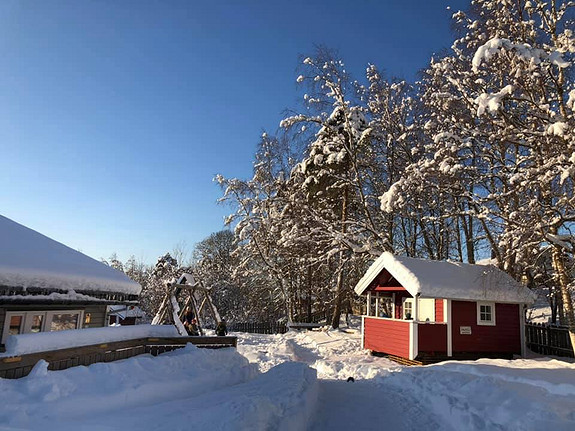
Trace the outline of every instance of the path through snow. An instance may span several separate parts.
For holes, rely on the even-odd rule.
[[[416,399],[404,397],[393,392],[388,391],[368,380],[361,380],[354,383],[345,381],[325,380],[320,380],[318,398],[318,407],[313,424],[310,428],[314,431],[333,430],[348,430],[352,431],[386,429],[401,431],[407,431],[424,429],[437,430],[450,428],[440,426],[433,414],[422,407]]]

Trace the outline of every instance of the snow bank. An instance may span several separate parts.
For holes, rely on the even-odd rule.
[[[238,340],[238,351],[252,362],[258,365],[260,371],[264,372],[284,362],[294,361],[306,363],[316,369],[320,378],[325,379],[347,380],[349,376],[357,380],[362,379],[371,379],[375,377],[387,375],[389,371],[401,368],[401,366],[384,358],[373,356],[366,350],[360,348],[361,340],[360,319],[353,317],[355,327],[338,330],[327,329],[308,331],[292,331],[281,335],[242,334]]]
[[[441,429],[470,429],[483,430],[500,429],[521,431],[546,429],[569,430],[575,429],[575,403],[572,398],[575,393],[575,365],[553,360],[534,361],[530,360],[482,360],[473,362],[450,362],[424,367],[407,368],[379,379],[382,390],[389,391],[396,391],[399,396],[415,400],[418,404],[427,406],[443,425]]]
[[[189,345],[184,348],[155,357],[144,355],[117,362],[94,364],[88,367],[80,366],[61,371],[47,371],[47,363],[42,360],[28,377],[15,380],[0,379],[0,422],[3,426],[31,430],[57,429],[61,430],[76,429],[81,425],[81,429],[184,429],[185,422],[173,427],[163,426],[161,420],[167,409],[175,405],[184,409],[194,405],[190,399],[206,393],[246,382],[257,376],[257,369],[233,349],[208,350]],[[232,404],[233,398],[221,398]],[[175,416],[170,423],[180,420]],[[220,415],[229,414],[220,410]],[[124,421],[125,426],[117,427]]]
[[[166,404],[156,409],[156,414],[152,416],[143,409],[134,410],[130,415],[126,414],[105,420],[103,427],[101,420],[96,421],[99,430],[132,429],[155,429],[240,430],[263,430],[298,431],[307,429],[316,408],[317,392],[317,380],[315,371],[303,364],[293,363],[284,363],[246,383],[217,390],[199,397],[184,399]]]
[[[482,300],[517,303],[532,303],[536,295],[515,280],[506,273],[491,265],[475,265],[456,262],[436,261],[396,256],[387,252],[381,255],[370,267],[355,287],[355,291],[358,295],[362,294],[369,285],[384,268],[413,296],[419,294],[423,297],[468,300]]]
[[[135,325],[133,326],[121,326],[98,328],[91,328],[61,331],[24,334],[9,336],[6,342],[6,352],[1,354],[0,357],[11,356],[17,356],[25,354],[98,344],[111,342],[150,337],[176,337],[181,336],[173,325]]]
[[[316,371],[303,364],[291,362],[280,365],[259,376],[256,365],[252,365],[234,349],[208,350],[189,345],[185,348],[155,357],[145,355],[113,363],[102,363],[55,372],[47,371],[47,362],[40,362],[28,377],[16,380],[0,380],[0,424],[10,428],[33,430],[58,429],[116,430],[181,429],[216,430],[272,430],[293,431],[305,429],[316,409],[317,391]]]
[[[0,215],[0,278],[0,285],[14,287],[29,287],[68,290],[114,292],[138,295],[141,289],[140,285],[128,278],[125,274],[45,236],[37,232]]]

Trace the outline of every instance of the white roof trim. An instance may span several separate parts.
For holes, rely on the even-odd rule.
[[[373,263],[355,287],[355,292],[359,295],[363,294],[375,278],[385,269],[413,296],[419,295],[422,297],[478,301],[489,301],[513,303],[532,303],[535,298],[535,294],[504,272],[492,265],[475,265],[456,262],[436,261],[395,256],[389,252],[385,252]]]

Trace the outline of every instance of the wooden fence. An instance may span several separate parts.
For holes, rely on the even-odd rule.
[[[531,323],[525,324],[526,332],[526,343],[528,348],[537,353],[548,355],[568,357],[574,357],[571,342],[567,328],[549,325]]]
[[[271,322],[247,322],[243,323],[233,323],[228,326],[228,330],[234,332],[258,333],[261,334],[282,334],[287,332],[288,328],[285,323]]]
[[[295,328],[311,328],[320,327],[319,322],[326,322],[330,320],[333,313],[333,309],[327,309],[329,310],[316,311],[309,316],[306,314],[294,316],[294,323],[289,324],[274,322],[248,322],[232,323],[228,325],[228,330],[234,332],[258,333],[263,334],[282,334],[287,332],[290,327]]]
[[[334,309],[327,309],[314,312],[310,315],[306,314],[306,313],[299,315],[294,316],[294,322],[311,323],[330,322],[334,312]]]
[[[148,353],[156,356],[162,353],[183,348],[188,342],[202,348],[214,348],[237,347],[237,337],[231,336],[224,337],[180,337],[158,338],[144,338],[86,346],[29,354],[13,357],[6,357],[0,358],[0,378],[19,378],[28,375],[36,363],[42,359],[48,362],[48,370],[61,370],[76,366],[93,364],[99,362],[110,362],[128,358],[138,355]]]

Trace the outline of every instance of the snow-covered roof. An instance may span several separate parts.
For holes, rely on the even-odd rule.
[[[195,279],[193,275],[189,273],[183,273],[179,278],[176,283],[176,284],[180,284],[195,285],[196,283]]]
[[[83,292],[102,292],[119,293],[129,295],[139,295],[142,286],[130,279],[123,273],[24,226],[0,215],[0,286],[28,289],[33,288]]]
[[[467,300],[475,301],[480,300],[514,303],[532,303],[535,299],[535,294],[504,272],[492,265],[477,265],[454,262],[428,260],[396,256],[386,251],[373,263],[355,287],[355,291],[359,296],[366,290],[384,268],[413,296],[419,295],[422,297]]]
[[[133,305],[112,305],[108,307],[108,315],[116,315],[123,319],[132,317],[136,318],[140,318],[144,317],[144,311],[140,307]]]

